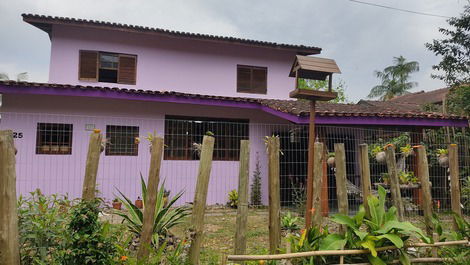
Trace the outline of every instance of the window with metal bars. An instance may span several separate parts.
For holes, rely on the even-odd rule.
[[[105,156],[138,156],[138,144],[135,138],[139,137],[139,127],[135,126],[108,125],[106,127],[106,140],[107,138]]]
[[[209,132],[214,134],[215,140],[213,160],[234,161],[239,160],[240,140],[244,140],[249,138],[248,120],[227,119],[203,118],[172,116],[166,116],[165,121],[165,145],[164,160],[199,160],[199,149],[202,142],[203,136]]]
[[[67,155],[72,154],[72,144],[73,124],[51,123],[37,123],[36,151],[36,154],[63,155]]]

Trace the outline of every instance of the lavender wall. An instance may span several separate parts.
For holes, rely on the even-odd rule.
[[[24,194],[38,188],[47,193],[67,193],[72,197],[80,197],[83,178],[89,132],[85,130],[85,124],[94,124],[105,132],[106,125],[128,125],[139,126],[141,137],[155,130],[162,136],[164,129],[164,114],[177,115],[187,115],[226,118],[249,118],[251,146],[250,172],[254,171],[256,154],[258,152],[261,164],[263,201],[267,203],[267,164],[263,137],[272,133],[272,127],[260,123],[282,124],[284,121],[260,111],[244,110],[222,107],[212,107],[193,105],[115,100],[109,100],[93,98],[78,98],[55,96],[23,95],[6,94],[3,99],[1,129],[11,129],[17,132],[23,132],[23,138],[14,140],[18,151],[17,159],[18,193]],[[133,199],[140,195],[139,172],[146,176],[150,157],[145,140],[139,145],[139,156],[101,156],[98,178],[99,189],[108,201],[113,198],[117,188]],[[73,132],[72,155],[35,155],[36,133],[37,122],[73,123]],[[186,190],[180,203],[192,201],[194,194],[198,165],[198,161],[176,161],[164,160],[161,175],[166,181],[166,188],[172,191],[173,196],[178,190]],[[237,188],[238,178],[238,161],[214,161],[209,189],[208,204],[226,203],[228,191]]]
[[[294,88],[294,79],[288,76],[296,52],[279,50],[272,48],[264,48],[233,44],[222,44],[211,41],[201,41],[142,34],[73,27],[73,26],[53,25],[49,82],[54,83],[128,87],[158,90],[229,96],[275,98],[284,99],[288,98],[288,92]],[[78,54],[81,49],[133,54],[138,55],[137,72],[137,82],[135,86],[108,83],[84,82],[78,80]],[[268,67],[268,89],[267,95],[236,93],[236,64],[252,65]]]

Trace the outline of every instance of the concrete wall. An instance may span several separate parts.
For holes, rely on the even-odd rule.
[[[251,144],[250,175],[255,168],[256,154],[260,157],[262,176],[262,187],[263,201],[267,203],[267,165],[265,148],[263,137],[271,134],[274,126],[267,124],[281,124],[285,122],[271,115],[258,111],[219,107],[211,107],[198,105],[112,100],[93,98],[79,98],[56,96],[22,95],[3,94],[2,116],[0,124],[0,129],[11,129],[16,132],[21,132],[24,137],[15,139],[15,144],[18,150],[17,161],[17,186],[19,194],[25,194],[38,188],[47,194],[55,193],[68,194],[73,198],[79,197],[81,193],[89,135],[90,131],[85,131],[85,124],[93,124],[105,134],[106,125],[118,125],[139,126],[139,133],[142,138],[155,129],[159,135],[164,135],[164,114],[220,118],[242,118],[250,120],[249,133]],[[140,173],[147,177],[150,156],[147,143],[144,139],[140,144],[138,156],[107,156],[103,153],[101,157],[98,178],[98,188],[106,199],[112,200],[119,189],[133,200],[140,195]],[[64,123],[73,124],[72,155],[41,155],[35,153],[37,122]],[[198,165],[198,161],[186,161],[164,160],[161,172],[161,179],[166,179],[166,187],[175,195],[178,191],[186,190],[180,203],[193,201]],[[224,204],[227,200],[227,195],[230,190],[237,188],[238,178],[238,161],[214,161],[209,188],[208,204]]]
[[[110,86],[169,91],[228,96],[273,98],[284,99],[288,98],[288,92],[294,88],[294,78],[288,77],[291,66],[294,60],[295,52],[268,48],[253,47],[245,45],[229,44],[223,44],[210,41],[202,41],[151,35],[102,30],[60,25],[53,25],[49,82],[54,83],[85,85]],[[109,83],[86,82],[78,80],[78,70],[79,50],[93,50],[137,55],[137,85],[125,85]],[[267,82],[268,87],[266,95],[242,93],[237,93],[236,86],[236,74],[237,64],[268,67]]]

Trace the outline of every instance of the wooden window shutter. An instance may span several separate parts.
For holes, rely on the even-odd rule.
[[[252,71],[252,86],[253,92],[258,93],[266,93],[267,89],[267,69],[263,68],[253,68]]]
[[[79,51],[79,80],[92,81],[97,81],[98,77],[98,52],[94,51]]]
[[[136,56],[128,55],[119,55],[118,77],[118,83],[122,84],[126,84],[135,85],[136,83]]]
[[[249,92],[251,89],[251,69],[246,67],[240,66],[238,66],[237,69],[237,91],[240,92]]]

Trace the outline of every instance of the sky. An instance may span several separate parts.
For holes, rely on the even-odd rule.
[[[412,81],[416,81],[419,85],[411,91],[431,90],[444,87],[443,81],[431,79],[432,67],[441,60],[425,48],[425,43],[442,38],[438,28],[448,26],[445,18],[420,15],[366,5],[347,0],[208,0],[82,0],[78,1],[58,0],[0,0],[0,72],[6,73],[13,79],[19,72],[28,72],[30,82],[48,82],[48,76],[50,49],[50,41],[47,34],[22,21],[21,14],[28,13],[99,20],[184,31],[236,37],[293,44],[301,44],[323,48],[321,56],[335,59],[342,72],[338,77],[346,84],[345,92],[351,103],[366,98],[371,88],[380,83],[373,73],[392,64],[393,58],[401,55],[409,60],[418,61],[420,65],[420,71],[412,75]],[[468,0],[362,0],[364,1],[398,8],[447,16],[459,16]]]

